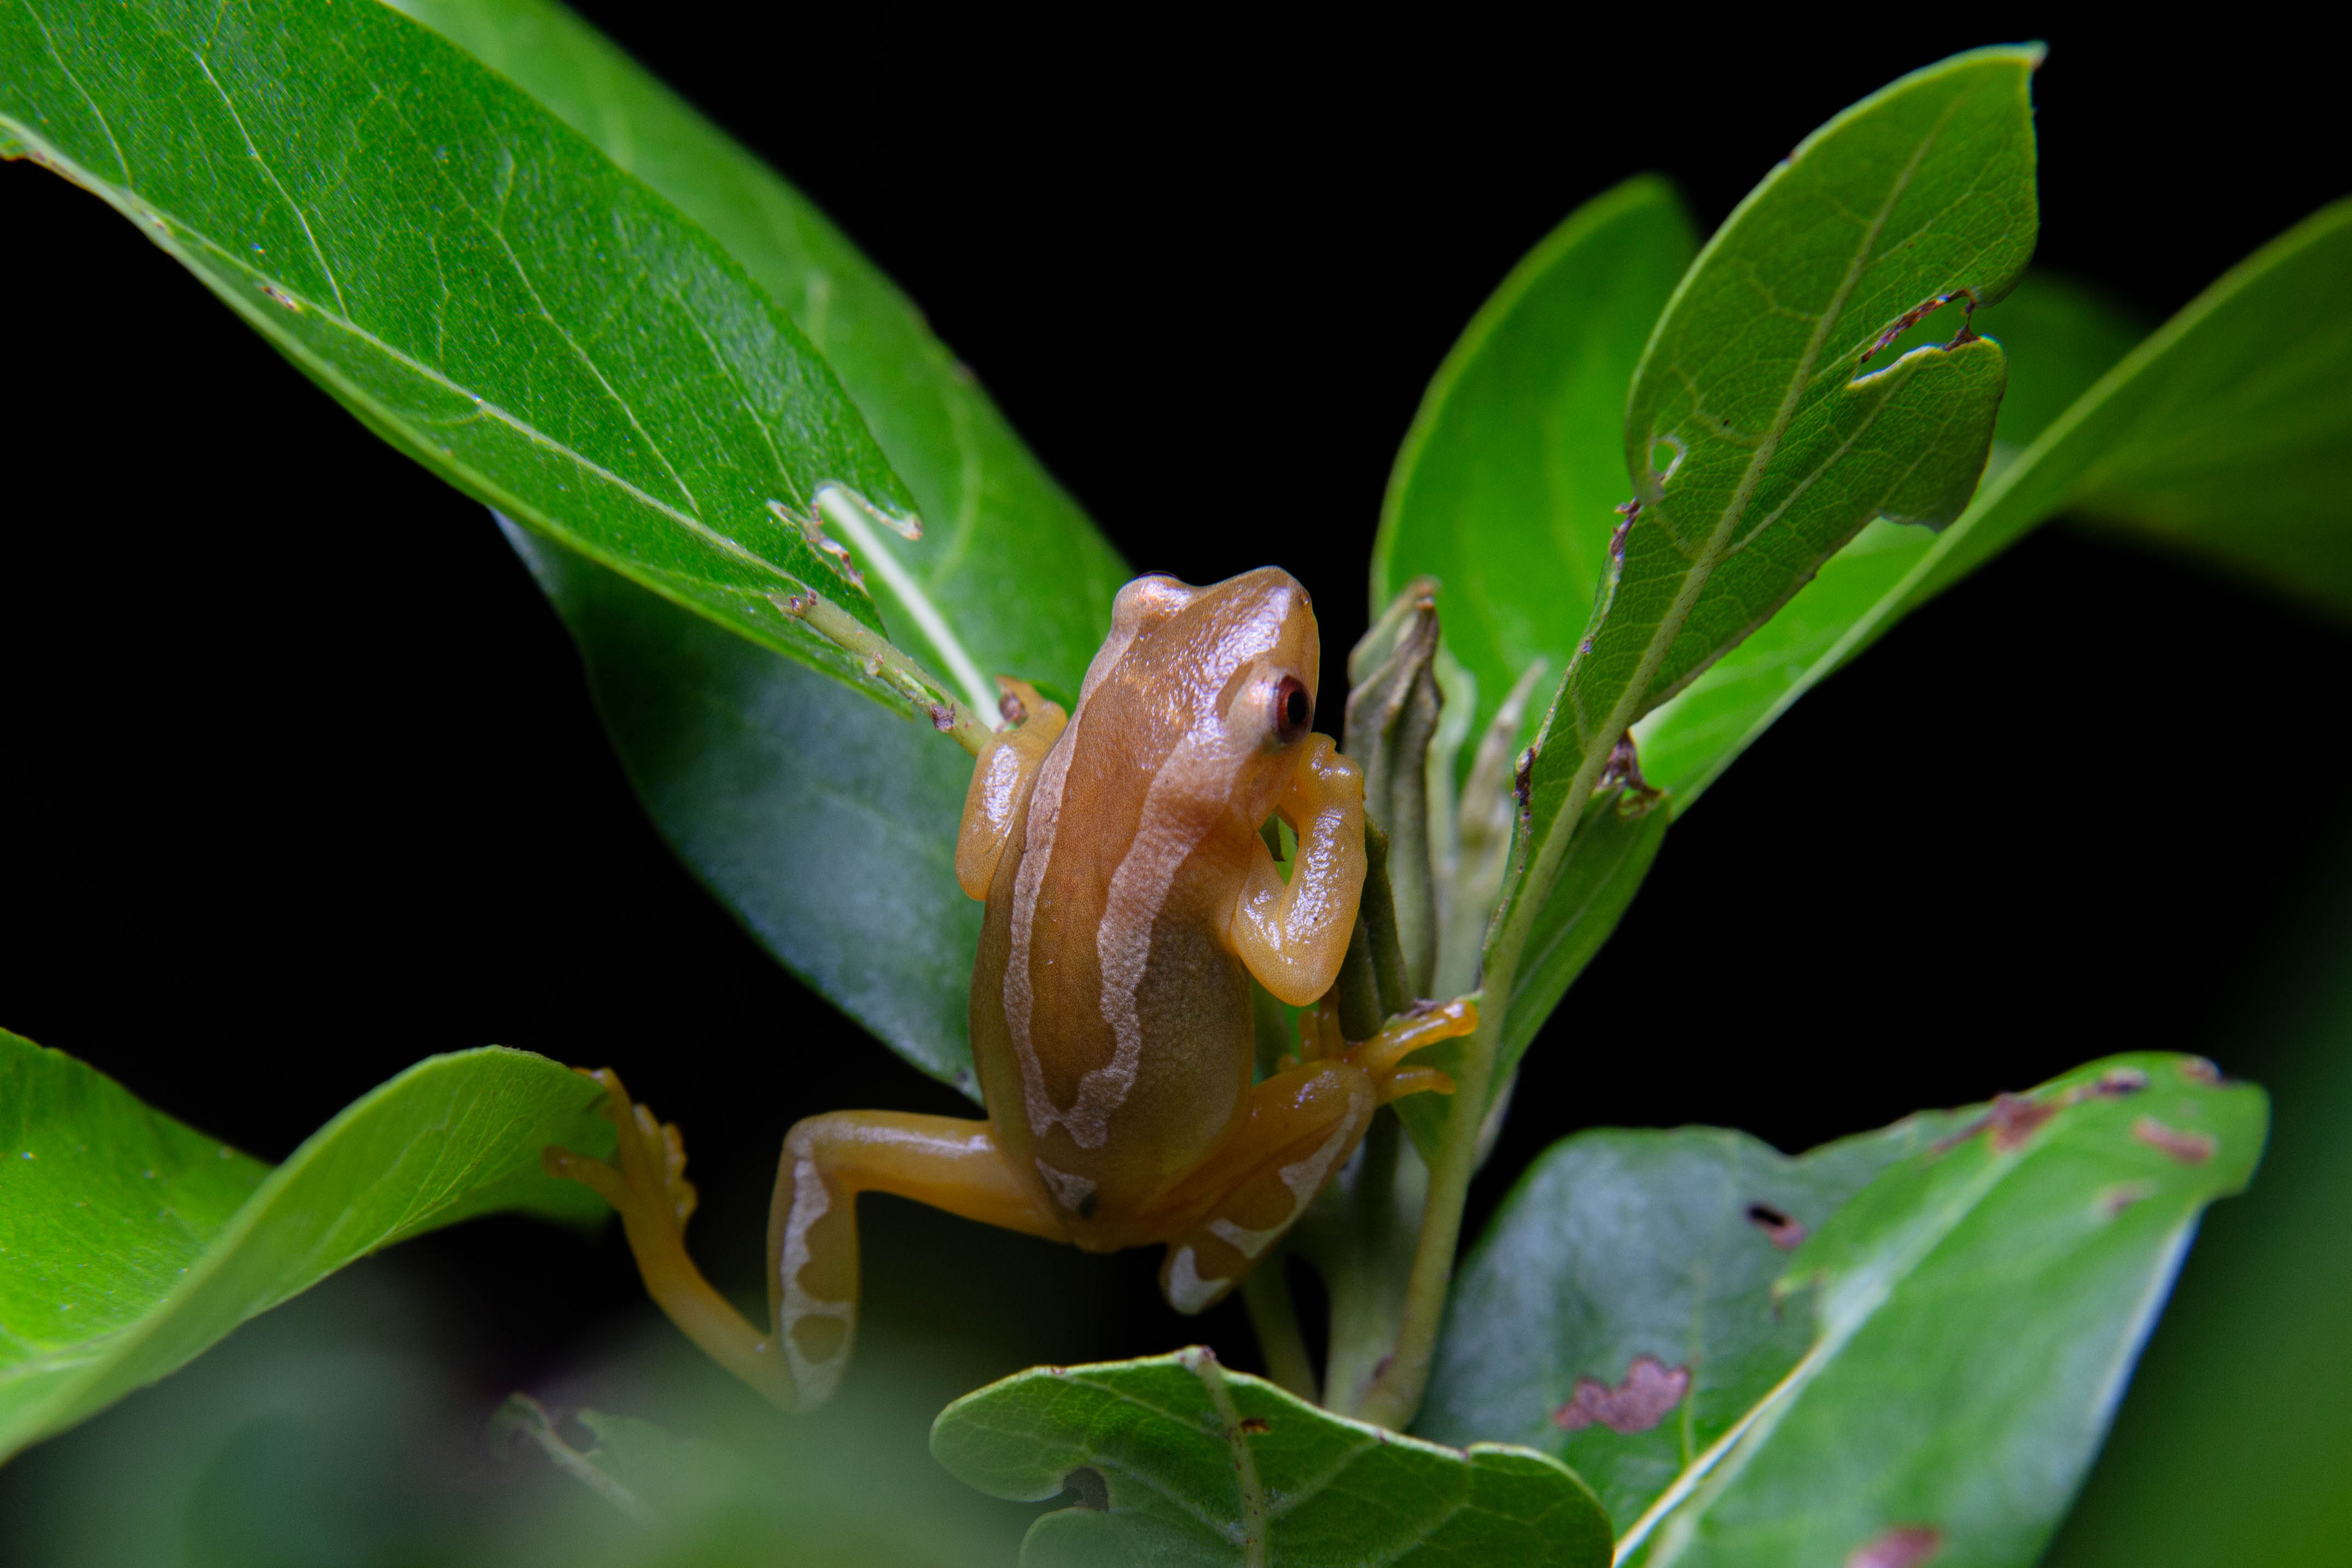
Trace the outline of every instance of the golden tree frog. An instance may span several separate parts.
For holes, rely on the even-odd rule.
[[[1341,1039],[1329,993],[1347,950],[1366,873],[1362,775],[1312,724],[1319,674],[1319,636],[1307,592],[1286,571],[1266,567],[1204,589],[1150,575],[1125,585],[1070,716],[1022,682],[1003,681],[1017,725],[995,734],[976,758],[956,850],[959,883],[987,906],[970,991],[970,1040],[988,1117],[984,1121],[872,1110],[804,1118],[787,1134],[770,1214],[768,1332],[755,1330],[706,1281],[687,1253],[682,1231],[694,1203],[678,1133],[631,1101],[616,1075],[599,1071],[622,1136],[614,1164],[550,1148],[549,1169],[593,1186],[618,1210],[650,1294],[681,1329],[723,1364],[788,1410],[812,1407],[833,1393],[849,1359],[858,1293],[855,1196],[892,1192],[973,1219],[1097,1250],[1164,1244],[1160,1287],[1177,1311],[1196,1313],[1222,1299],[1293,1225],[1363,1137],[1376,1106],[1406,1093],[1453,1087],[1440,1071],[1403,1063],[1411,1052],[1475,1026],[1471,1002],[1416,1009],[1360,1043]],[[1303,1014],[1299,1051],[1257,1082],[1251,977]],[[1291,826],[1297,844],[1286,881],[1259,830],[1275,816]]]

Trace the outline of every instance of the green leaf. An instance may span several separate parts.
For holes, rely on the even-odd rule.
[[[1996,49],[1964,56],[1902,79],[1820,129],[1744,201],[1696,260],[1652,336],[1628,402],[1624,454],[1639,508],[1616,538],[1593,617],[1546,721],[1533,777],[1539,834],[1573,794],[1577,810],[1625,727],[1675,693],[1763,622],[1876,516],[1942,526],[1960,513],[1983,465],[2006,373],[1999,346],[1979,338],[1916,349],[1873,370],[1866,360],[1915,310],[1965,291],[1982,302],[2000,298],[2021,270],[2034,243],[2033,143],[2028,83],[2039,49]]]
[[[1333,1416],[1255,1377],[1225,1372],[1204,1348],[1159,1357],[1080,1367],[1032,1369],[964,1396],[941,1412],[932,1434],[933,1454],[959,1478],[994,1496],[1036,1502],[1076,1490],[1080,1505],[1043,1515],[1032,1528],[1022,1551],[1024,1568],[1122,1563],[1297,1568],[1370,1563],[1423,1568],[1438,1563],[1605,1564],[1611,1560],[1608,1523],[1592,1494],[1572,1472],[1542,1454],[1486,1443],[1451,1449]]]
[[[957,747],[792,662],[681,611],[576,555],[509,526],[508,532],[578,643],[597,708],[635,788],[676,853],[787,967],[918,1068],[979,1098],[969,1051],[967,998],[982,906],[963,894],[953,875],[953,852],[971,760]]]
[[[955,886],[951,856],[970,761],[929,730],[852,702],[761,649],[717,635],[591,564],[509,533],[576,639],[606,728],[650,814],[681,857],[758,939],[804,980],[921,1070],[972,1092],[965,1004],[981,909]],[[929,331],[919,310],[796,191],[570,13],[540,0],[409,0],[404,7],[509,77],[709,233],[825,354],[929,523],[919,542],[871,529],[853,545],[888,622],[908,648],[977,705],[994,703],[985,676],[1010,672],[1074,693],[1103,632],[1125,565],[1021,443],[971,374]]]
[[[2109,426],[2104,448],[2074,486],[2070,509],[2234,570],[2338,617],[2352,616],[2352,304],[2344,285],[2352,273],[2352,199],[2333,204],[2273,243],[2214,287],[2231,295],[2213,310],[2211,324],[2177,339],[2160,367],[2145,367],[2128,393],[2134,406],[2126,425]]]
[[[1417,1432],[1440,1442],[1462,1442],[1471,1432],[1554,1451],[1591,1482],[1622,1531],[1801,1358],[1814,1333],[1805,1313],[1775,1312],[1769,1293],[1795,1246],[1890,1166],[1924,1149],[1970,1115],[1966,1112],[1915,1116],[1883,1131],[1846,1138],[1791,1159],[1748,1134],[1712,1128],[1587,1131],[1555,1144],[1521,1176],[1460,1272]],[[1635,1409],[1637,1396],[1655,1390],[1680,1395],[1662,1409]],[[1627,1408],[1592,1418],[1601,1391],[1619,1390]],[[1645,1357],[1658,1371],[1645,1379],[1633,1366]]]
[[[544,1176],[538,1161],[547,1143],[608,1153],[614,1132],[593,1113],[602,1092],[569,1069],[531,1054],[493,1048],[427,1059],[352,1103],[274,1170],[163,1116],[88,1066],[0,1030],[0,1152],[8,1171],[7,1202],[0,1205],[0,1458],[84,1419],[131,1390],[173,1372],[236,1327],[360,1257],[415,1235],[496,1209],[520,1209],[578,1223],[601,1216],[604,1206],[584,1188]]]
[[[1677,811],[1687,807],[1780,713],[1911,612],[2072,503],[2122,508],[2122,495],[2149,496],[2147,473],[2214,434],[2210,480],[2231,474],[2253,501],[2278,500],[2276,529],[2266,509],[2212,514],[2174,534],[2144,521],[2143,532],[2233,563],[2306,597],[2336,603],[2336,568],[2352,533],[2340,508],[2327,524],[2327,494],[2301,488],[2305,473],[2325,476],[2352,446],[2352,401],[2341,385],[2352,311],[2339,283],[2352,265],[2352,201],[2326,208],[2242,262],[2111,369],[1982,486],[1960,519],[1932,539],[1884,523],[1869,528],[1759,632],[1633,729],[1649,778],[1673,790]],[[2268,465],[2231,457],[2258,452],[2264,428],[2284,442],[2293,460]],[[2235,434],[2208,425],[2208,410],[2244,411]]]
[[[1008,672],[1073,692],[1107,628],[1110,599],[1129,573],[1123,562],[1028,451],[966,368],[929,331],[919,311],[805,198],[586,25],[549,0],[402,0],[401,6],[508,77],[711,235],[822,352],[917,504],[927,528],[919,542],[870,528],[850,543],[895,635],[985,714],[996,702],[987,676]]]
[[[239,0],[221,5],[156,0],[90,8],[9,0],[0,9],[0,136],[113,205],[373,430],[456,485],[666,596],[902,706],[906,704],[783,607],[807,586],[878,628],[875,604],[810,538],[801,524],[829,481],[899,512],[914,505],[816,350],[707,235],[517,89],[428,29],[380,6]]]
[[[1664,180],[1645,175],[1586,202],[1521,260],[1474,318],[1428,387],[1391,476],[1370,570],[1375,616],[1416,576],[1434,576],[1447,648],[1475,678],[1475,718],[1465,733],[1480,735],[1521,673],[1540,658],[1554,674],[1565,668],[1604,572],[1615,507],[1627,497],[1619,448],[1626,394],[1651,329],[1696,250],[1696,238],[1677,196]]]
[[[1479,1366],[1476,1384],[1444,1385],[1445,1421],[1517,1437],[1553,1424],[1550,1447],[1594,1468],[1617,1515],[1655,1494],[1620,1540],[1621,1563],[1776,1565],[1888,1560],[1899,1542],[1954,1563],[2029,1565],[2039,1554],[2090,1461],[2206,1203],[2243,1187],[2261,1155],[2267,1113],[2259,1089],[2219,1082],[2206,1062],[2150,1052],[2096,1062],[1995,1105],[1889,1166],[1804,1240],[1776,1283],[1752,1241],[1739,1252],[1747,1205],[1762,1200],[1801,1222],[1937,1126],[1916,1123],[1777,1166],[1753,1149],[1671,1151],[1618,1134],[1547,1157],[1485,1243],[1455,1308],[1465,1323],[1448,1371],[1517,1335],[1535,1348],[1511,1352],[1541,1394],[1517,1391]],[[1693,1382],[1655,1428],[1616,1434],[1605,1424],[1638,1425],[1678,1366]],[[1597,1421],[1570,1434],[1538,1407],[1546,1396]],[[1774,1322],[1775,1312],[1811,1322],[1810,1343]],[[1579,1170],[1601,1190],[1565,1190]],[[1572,1267],[1576,1289],[1549,1290]]]
[[[2064,277],[2039,269],[2030,272],[2005,299],[1975,314],[1974,328],[2001,343],[2010,366],[2009,383],[1998,415],[1991,468],[2005,466],[2149,334],[2150,324],[2100,291]]]

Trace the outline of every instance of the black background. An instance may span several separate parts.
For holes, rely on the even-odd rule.
[[[26,165],[0,166],[7,485],[0,559],[0,1023],[91,1061],[161,1107],[268,1158],[416,1057],[495,1040],[616,1067],[687,1134],[707,1198],[697,1243],[722,1284],[754,1290],[772,1151],[793,1118],[850,1104],[957,1111],[963,1103],[869,1042],[769,960],[666,853],[605,749],[564,634],[481,510],[377,443],[97,201]],[[1580,200],[1643,168],[1671,173],[1709,225],[1807,131],[1856,96],[1959,47],[2039,33],[2053,48],[2040,81],[2044,263],[2103,285],[2158,319],[2261,242],[2352,185],[2330,54],[2284,38],[2059,26],[2039,12],[1822,36],[1661,19],[1622,37],[1477,17],[1286,32],[1254,21],[952,32],[914,15],[794,16],[761,37],[716,7],[597,5],[594,19],[817,199],[909,292],[1133,563],[1205,581],[1275,559],[1308,582],[1335,653],[1361,630],[1367,552],[1391,456],[1444,350],[1511,262]],[[2257,593],[2060,529],[2033,538],[1800,706],[1675,832],[1637,905],[1529,1060],[1506,1142],[1473,1199],[1481,1214],[1546,1142],[1581,1125],[1729,1123],[1791,1149],[2131,1047],[2200,1049],[2248,1074],[2227,1022],[2352,816],[2345,711],[2352,640]],[[1237,1309],[1187,1325],[1158,1304],[1149,1254],[1095,1260],[869,1199],[869,1309],[995,1334],[1011,1364],[1157,1351],[1201,1335],[1251,1359]],[[493,1219],[407,1249],[483,1326],[470,1353],[486,1390],[528,1384],[645,1307],[621,1246]]]

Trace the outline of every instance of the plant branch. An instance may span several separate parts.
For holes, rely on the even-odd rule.
[[[1477,1147],[1490,1089],[1495,1056],[1512,964],[1490,971],[1486,993],[1496,998],[1491,1004],[1482,998],[1477,1028],[1464,1042],[1454,1069],[1456,1089],[1451,1099],[1442,1144],[1430,1170],[1427,1195],[1393,1348],[1354,1414],[1361,1419],[1401,1431],[1411,1422],[1422,1400],[1447,1300],[1468,1186],[1476,1166]]]

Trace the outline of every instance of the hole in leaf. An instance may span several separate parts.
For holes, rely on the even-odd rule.
[[[1064,1478],[1065,1490],[1061,1497],[1072,1500],[1066,1505],[1095,1511],[1108,1511],[1109,1506],[1107,1481],[1098,1470],[1090,1467],[1080,1467],[1067,1473]]]
[[[1685,444],[1677,435],[1666,434],[1654,438],[1649,455],[1649,464],[1653,477],[1662,486],[1672,478],[1687,451]]]
[[[1751,1203],[1746,1209],[1746,1218],[1761,1230],[1775,1247],[1784,1250],[1793,1249],[1807,1237],[1808,1228],[1801,1221],[1779,1208],[1761,1203]]]

